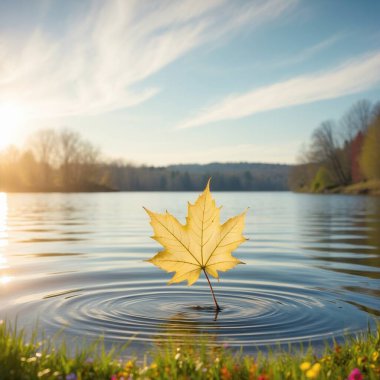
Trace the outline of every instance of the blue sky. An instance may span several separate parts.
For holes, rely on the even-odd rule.
[[[37,0],[11,1],[1,0],[0,5],[0,123],[2,143],[24,144],[29,134],[41,128],[72,128],[101,148],[106,157],[121,158],[137,163],[160,165],[192,162],[196,163],[241,161],[294,163],[301,145],[307,142],[314,128],[325,119],[339,119],[355,101],[365,98],[373,102],[380,101],[380,1],[292,1],[278,0],[256,1],[199,0],[167,1],[65,1]]]

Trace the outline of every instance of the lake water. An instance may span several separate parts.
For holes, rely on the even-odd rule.
[[[316,345],[328,339],[366,330],[380,315],[380,198],[362,196],[308,195],[285,193],[213,193],[218,205],[223,205],[222,221],[249,207],[244,235],[250,239],[235,252],[235,256],[247,263],[221,275],[220,283],[212,279],[217,298],[223,309],[218,315],[214,314],[212,297],[204,277],[191,287],[184,284],[166,286],[171,275],[144,261],[160,250],[159,244],[149,238],[153,233],[143,206],[157,212],[170,211],[184,223],[187,201],[195,202],[198,193],[147,193],[53,194],[0,194],[0,319],[18,320],[18,325],[31,329],[37,324],[49,334],[62,330],[65,338],[84,337],[91,339],[103,335],[107,343],[124,343],[132,338],[132,349],[138,351],[155,341],[175,337],[179,339],[207,335],[209,343],[243,347],[246,351],[272,344],[311,341]]]

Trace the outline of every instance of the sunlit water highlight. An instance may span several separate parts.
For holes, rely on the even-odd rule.
[[[82,337],[90,339],[103,335],[107,343],[125,343],[133,338],[132,348],[139,350],[157,340],[207,337],[210,344],[227,344],[233,347],[243,346],[247,352],[261,346],[295,342],[312,342],[317,345],[327,339],[366,330],[380,315],[380,198],[369,197],[300,195],[288,193],[214,193],[217,203],[223,205],[222,220],[249,208],[245,233],[249,240],[236,251],[235,255],[246,263],[226,273],[221,273],[221,282],[213,281],[218,300],[223,310],[216,315],[207,283],[204,278],[190,288],[185,285],[166,286],[170,275],[144,261],[161,249],[150,237],[152,231],[142,205],[156,211],[170,210],[184,222],[187,201],[196,200],[196,193],[113,193],[106,194],[0,194],[0,318],[14,320],[30,329],[38,322],[40,327],[50,334],[63,329],[65,338]]]

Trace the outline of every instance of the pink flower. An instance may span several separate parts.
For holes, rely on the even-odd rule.
[[[347,380],[363,380],[363,376],[359,369],[358,368],[354,368],[356,369],[353,369],[349,375]]]

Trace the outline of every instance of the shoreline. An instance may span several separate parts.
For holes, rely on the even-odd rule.
[[[370,181],[365,181],[345,186],[338,186],[324,189],[320,191],[311,191],[307,190],[293,191],[297,193],[314,194],[336,194],[343,195],[363,195],[376,196],[380,196],[380,180],[368,180]]]

